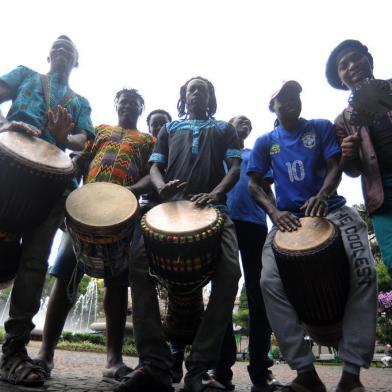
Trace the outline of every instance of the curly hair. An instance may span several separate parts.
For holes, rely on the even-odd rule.
[[[115,104],[117,104],[122,94],[123,95],[127,95],[133,97],[135,97],[140,100],[140,101],[142,105],[142,111],[144,110],[145,104],[143,97],[140,94],[137,89],[130,89],[124,88],[116,93],[114,101]]]
[[[209,100],[207,108],[207,114],[208,118],[212,118],[216,112],[217,108],[217,103],[215,94],[215,90],[213,84],[208,80],[202,77],[198,76],[190,79],[180,88],[180,97],[177,104],[178,114],[180,118],[187,115],[186,108],[186,92],[188,84],[193,80],[201,80],[207,84],[209,93]]]

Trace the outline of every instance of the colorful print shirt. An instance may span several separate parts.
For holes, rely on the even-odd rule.
[[[13,97],[11,107],[7,115],[7,121],[22,121],[41,129],[42,133],[41,137],[52,144],[56,144],[55,140],[47,126],[47,116],[48,106],[46,101],[42,79],[44,76],[24,66],[19,66],[10,72],[0,77],[0,83],[4,83],[11,89]],[[88,137],[94,137],[94,128],[90,119],[91,109],[88,101],[83,97],[74,93],[69,95],[70,88],[67,81],[62,79],[55,73],[49,72],[47,75],[50,91],[48,95],[50,100],[50,109],[55,109],[59,104],[65,107],[71,115],[75,125],[74,130],[84,130]]]
[[[84,167],[88,167],[87,173],[85,177],[85,183],[98,182],[109,182],[124,186],[130,186],[134,184],[149,173],[150,166],[148,160],[154,148],[155,140],[151,135],[134,130],[127,130],[120,127],[116,127],[108,125],[99,125],[96,129],[96,136],[95,140],[87,142],[86,147],[82,153],[81,157]]]

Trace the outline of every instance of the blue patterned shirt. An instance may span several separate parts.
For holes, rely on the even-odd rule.
[[[42,80],[42,75],[24,66],[19,66],[0,78],[0,82],[4,83],[12,90],[12,105],[7,115],[7,121],[22,121],[41,129],[42,133],[41,137],[52,144],[56,144],[55,140],[47,126],[47,118],[48,106],[45,99],[44,88]],[[70,114],[75,125],[74,130],[84,130],[88,136],[93,137],[95,132],[90,118],[91,110],[89,103],[85,98],[74,93],[71,96],[68,92],[70,91],[67,81],[62,79],[55,73],[49,72],[47,76],[50,88],[49,99],[50,97],[50,109],[55,110],[58,104],[64,106]]]

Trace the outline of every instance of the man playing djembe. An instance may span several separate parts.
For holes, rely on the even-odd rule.
[[[59,36],[52,46],[48,58],[50,70],[46,75],[42,75],[24,66],[20,66],[0,78],[0,103],[12,100],[12,104],[7,116],[8,123],[1,129],[23,132],[37,136],[62,149],[82,150],[88,136],[93,137],[94,131],[90,117],[91,109],[87,100],[70,89],[68,81],[72,70],[78,66],[78,52],[73,42],[66,36]],[[5,322],[6,338],[2,348],[3,354],[0,364],[0,377],[9,382],[29,386],[41,386],[45,378],[44,370],[33,363],[27,354],[25,346],[30,338],[30,331],[35,327],[31,320],[38,311],[47,268],[47,260],[49,256],[54,236],[64,217],[64,205],[65,197],[61,197],[51,210],[48,217],[40,224],[22,234],[23,238],[19,260],[19,267],[12,291],[9,319]]]
[[[314,357],[310,348],[304,340],[305,330],[297,311],[291,303],[284,286],[273,245],[275,235],[280,232],[301,232],[299,216],[325,217],[338,227],[348,259],[349,287],[347,291],[347,303],[343,304],[342,327],[336,343],[343,363],[343,372],[337,388],[337,392],[357,392],[364,391],[359,379],[360,367],[369,367],[373,354],[375,339],[376,311],[376,277],[373,260],[368,242],[366,225],[355,210],[345,206],[345,199],[337,195],[336,190],[340,180],[339,162],[340,150],[332,124],[326,120],[307,120],[300,118],[301,106],[300,93],[303,89],[296,81],[285,82],[273,96],[270,102],[270,109],[277,117],[274,130],[258,138],[250,158],[248,169],[250,191],[257,202],[269,214],[274,226],[267,238],[263,251],[263,263],[261,285],[269,319],[273,330],[277,337],[283,356],[291,367],[299,373],[293,382],[283,388],[283,391],[306,392],[322,392],[326,390],[313,365]],[[264,192],[263,177],[272,167],[277,199],[276,205],[271,192]],[[311,286],[310,277],[302,279],[298,276],[298,291],[303,286]],[[342,263],[347,266],[347,262],[343,256]],[[328,267],[333,260],[327,259]],[[305,243],[309,240],[304,238]]]
[[[241,154],[238,137],[233,127],[225,122],[212,119],[216,109],[216,100],[213,84],[204,78],[195,77],[181,87],[178,105],[179,117],[187,116],[184,120],[174,121],[166,125],[160,130],[157,143],[150,160],[153,164],[150,172],[152,181],[160,196],[166,201],[179,200],[189,197],[194,204],[201,207],[209,204],[224,207],[226,194],[238,179]],[[229,217],[225,215],[225,221],[221,237],[221,255],[212,276],[212,287],[210,299],[193,342],[190,356],[186,360],[187,373],[184,380],[186,391],[192,392],[224,390],[223,386],[213,380],[203,380],[203,375],[217,363],[225,331],[230,320],[240,275],[238,256],[238,249],[234,226]],[[117,390],[137,392],[142,391],[172,391],[171,364],[171,354],[165,338],[160,318],[154,280],[149,275],[149,263],[142,251],[131,261],[130,274],[133,308],[134,334],[140,360],[139,366]],[[223,160],[228,162],[229,169],[226,175]],[[139,248],[143,250],[142,240]]]

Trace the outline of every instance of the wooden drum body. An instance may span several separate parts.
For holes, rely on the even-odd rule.
[[[195,334],[199,325],[204,309],[202,294],[202,287],[210,281],[221,253],[221,247],[220,243],[224,220],[220,211],[214,208],[198,208],[192,203],[188,201],[179,201],[160,204],[152,209],[143,216],[141,223],[146,248],[150,261],[150,274],[168,290],[168,310],[164,323],[167,336],[171,341],[187,344],[192,343]]]
[[[328,340],[333,346],[340,337],[340,324],[343,318],[350,285],[349,272],[349,265],[340,233],[337,227],[327,219],[312,217],[300,218],[301,227],[292,232],[285,232],[277,231],[273,241],[272,246],[283,285],[289,300],[297,312],[300,320],[306,325],[309,333],[318,342]],[[323,330],[330,336],[327,340]]]
[[[131,191],[119,185],[103,182],[88,184],[72,192],[66,200],[66,219],[67,227],[73,240],[75,254],[78,261],[84,269],[85,273],[93,277],[100,278],[111,276],[116,276],[123,272],[128,266],[130,254],[130,245],[133,234],[134,224],[138,209],[138,204],[136,198]]]
[[[74,167],[72,161],[65,153],[55,146],[41,139],[16,132],[2,132],[0,138],[0,231],[19,232],[34,227],[45,219],[56,201],[62,194],[74,176]]]

